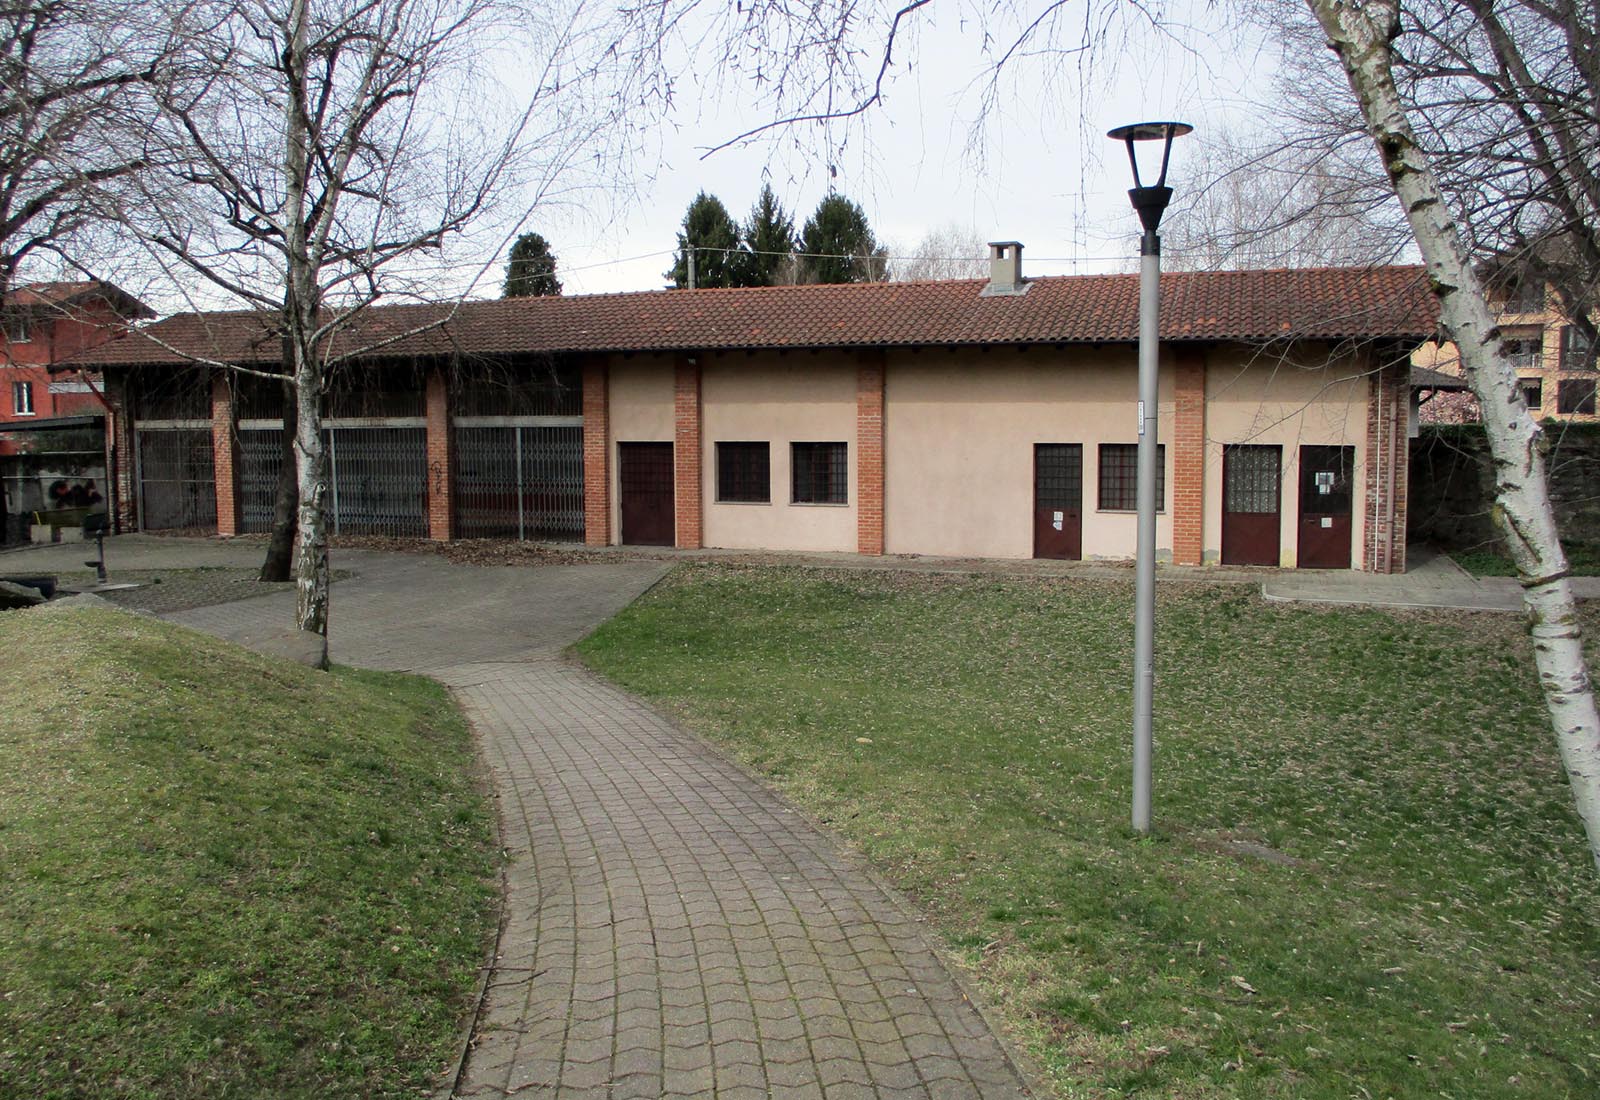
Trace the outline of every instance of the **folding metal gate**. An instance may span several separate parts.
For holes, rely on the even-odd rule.
[[[327,506],[330,533],[420,537],[428,535],[426,431],[422,418],[373,418],[369,420],[335,421],[323,431],[331,473]],[[269,531],[282,456],[282,422],[253,420],[240,422],[240,522],[243,531]]]
[[[209,422],[171,421],[135,422],[135,433],[139,526],[145,530],[207,529],[216,527],[216,500],[211,428]]]
[[[560,541],[581,541],[584,533],[582,417],[535,416],[531,417],[456,417],[453,426],[455,531],[461,537],[506,537]]]

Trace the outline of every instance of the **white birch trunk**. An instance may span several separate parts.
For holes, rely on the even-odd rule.
[[[316,341],[320,310],[317,272],[307,247],[306,216],[311,121],[306,100],[308,55],[308,0],[291,0],[289,38],[284,59],[289,86],[285,122],[285,201],[283,213],[286,265],[284,317],[296,394],[295,450],[299,493],[297,520],[298,542],[294,564],[297,598],[297,626],[302,630],[323,636],[320,668],[328,665],[329,570],[325,504],[329,476],[321,426],[322,369]]]
[[[1343,65],[1426,264],[1446,332],[1457,345],[1466,380],[1479,399],[1496,474],[1495,521],[1504,534],[1522,584],[1539,677],[1568,778],[1596,866],[1600,871],[1600,726],[1583,649],[1580,624],[1551,503],[1540,428],[1524,402],[1512,368],[1503,353],[1501,332],[1425,152],[1418,145],[1394,81],[1389,43],[1399,21],[1396,0],[1307,0]]]

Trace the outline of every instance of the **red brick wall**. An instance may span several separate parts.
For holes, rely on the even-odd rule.
[[[857,368],[857,500],[858,554],[882,555],[884,551],[884,504],[885,482],[884,457],[884,410],[885,356],[882,351],[863,352]]]
[[[1176,355],[1172,502],[1173,528],[1173,562],[1179,565],[1201,565],[1203,553],[1205,438],[1205,361],[1203,352],[1183,348]]]
[[[231,380],[225,371],[213,373],[211,391],[211,422],[216,502],[217,532],[220,537],[233,537],[239,533],[237,451],[233,409]]]
[[[604,361],[588,361],[583,365],[582,382],[583,445],[585,544],[591,546],[605,546],[610,544],[610,515],[608,371]]]
[[[678,360],[675,373],[674,398],[675,442],[674,448],[675,482],[676,546],[685,549],[699,549],[702,544],[702,449],[700,368],[696,361],[687,358]]]
[[[112,411],[108,414],[107,431],[108,468],[107,473],[113,489],[113,521],[119,533],[137,530],[137,495],[134,483],[134,466],[132,432],[132,411],[129,407],[126,394],[125,375],[120,373],[106,380],[105,394]]]
[[[429,538],[436,541],[450,541],[452,530],[450,424],[448,406],[448,385],[443,371],[435,370],[429,373],[426,383],[426,445],[428,486],[427,499]]]
[[[1372,371],[1369,376],[1365,477],[1365,532],[1361,567],[1379,573],[1405,573],[1407,486],[1409,475],[1409,442],[1407,433],[1409,402],[1409,362],[1403,359]]]

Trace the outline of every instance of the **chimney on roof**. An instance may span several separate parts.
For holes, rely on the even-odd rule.
[[[1013,296],[1026,294],[1028,287],[1022,276],[1021,262],[1023,244],[1016,241],[988,242],[991,270],[990,281],[981,292],[981,296]]]

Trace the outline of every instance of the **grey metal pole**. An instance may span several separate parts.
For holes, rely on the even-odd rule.
[[[1151,811],[1153,699],[1155,644],[1155,577],[1158,398],[1160,237],[1152,228],[1141,236],[1141,255],[1138,408],[1136,593],[1134,661],[1133,795],[1132,826],[1140,835],[1150,832]]]

